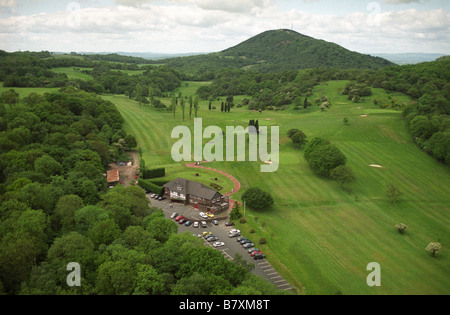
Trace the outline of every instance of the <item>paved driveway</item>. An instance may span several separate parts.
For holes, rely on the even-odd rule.
[[[193,226],[187,227],[183,224],[179,226],[178,230],[180,233],[187,232],[194,234],[200,234],[206,231],[216,235],[220,242],[224,242],[225,246],[216,249],[223,253],[224,258],[231,261],[234,260],[235,254],[238,253],[250,263],[255,265],[253,272],[258,275],[270,281],[281,290],[290,290],[294,291],[291,285],[284,279],[283,279],[267,260],[259,260],[255,261],[241,245],[237,242],[236,238],[229,238],[227,233],[235,227],[225,227],[226,221],[220,221],[218,226],[208,223],[208,228],[194,228]],[[174,212],[189,219],[202,220],[197,209],[191,207],[178,204],[173,204],[173,208],[170,207],[170,201],[158,201],[148,197],[151,201],[152,206],[163,209],[166,218],[170,219],[170,217]],[[205,241],[205,246],[210,246],[213,248],[212,244]],[[251,236],[244,235],[242,236],[247,237],[252,240]]]

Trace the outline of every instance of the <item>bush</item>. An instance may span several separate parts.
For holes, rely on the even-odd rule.
[[[246,190],[246,191],[242,196],[242,200],[246,202],[249,207],[256,209],[263,209],[268,207],[272,205],[274,201],[273,200],[272,196],[268,193],[258,188],[250,188]]]
[[[156,169],[144,170],[143,173],[143,178],[146,179],[150,179],[162,177],[165,177],[165,168],[158,168]]]
[[[312,153],[318,146],[325,145],[329,144],[329,142],[321,138],[315,137],[317,138],[315,138],[309,142],[307,144],[304,151],[304,155],[306,160],[309,161],[310,157]]]
[[[230,215],[230,219],[233,220],[237,220],[242,218],[243,217],[242,213],[241,213],[239,208],[236,203],[234,208],[231,210]]]
[[[265,244],[267,243],[265,238],[261,238],[259,241],[259,243],[260,245]]]
[[[162,195],[164,192],[164,188],[157,185],[149,181],[141,179],[139,179],[138,182],[139,186],[144,189],[150,191],[159,195]]]
[[[329,177],[334,169],[342,165],[346,165],[346,157],[336,146],[332,145],[321,145],[316,148],[310,155],[309,162],[311,168],[316,174]]]

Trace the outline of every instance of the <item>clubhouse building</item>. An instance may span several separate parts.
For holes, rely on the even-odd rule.
[[[201,211],[210,212],[214,214],[218,214],[224,211],[227,211],[229,207],[229,198],[224,196],[217,191],[207,186],[200,183],[181,178],[178,178],[164,185],[164,196],[174,202],[179,202],[185,205],[190,205]]]

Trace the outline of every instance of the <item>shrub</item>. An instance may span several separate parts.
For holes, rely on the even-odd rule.
[[[165,168],[155,168],[157,169],[144,170],[143,173],[143,178],[146,179],[150,179],[162,177],[165,177]]]
[[[329,142],[321,138],[316,137],[307,144],[304,151],[304,155],[306,160],[309,161],[311,154],[318,146],[329,144]]]
[[[164,188],[157,185],[149,181],[143,180],[144,179],[139,179],[138,182],[139,186],[146,190],[150,191],[159,195],[162,195],[164,192]]]
[[[234,208],[231,210],[230,215],[230,219],[232,220],[236,220],[241,219],[243,215],[242,214],[240,211],[239,206],[238,208],[237,203]]]
[[[398,223],[395,227],[398,231],[401,235],[402,234],[406,231],[408,227],[405,224],[401,223],[399,225]]]
[[[332,145],[320,145],[312,152],[308,161],[312,170],[319,175],[329,177],[334,169],[342,165],[346,165],[346,157],[336,146]]]
[[[267,242],[265,238],[261,238],[259,241],[259,244],[263,245],[261,244],[266,244]]]
[[[248,188],[242,196],[242,200],[246,202],[249,207],[256,209],[263,209],[268,207],[272,205],[274,201],[273,200],[272,196],[268,193],[258,188]]]

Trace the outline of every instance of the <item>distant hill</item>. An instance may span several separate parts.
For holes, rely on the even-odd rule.
[[[306,36],[291,30],[275,30],[262,33],[233,47],[220,52],[197,56],[166,59],[162,61],[193,75],[211,73],[220,68],[239,68],[250,69],[261,72],[278,72],[311,68],[330,67],[342,69],[379,69],[386,66],[394,65],[394,63],[380,57],[375,57],[350,51],[336,44]]]
[[[418,63],[435,61],[437,59],[445,55],[442,54],[427,53],[376,53],[372,55],[386,59],[399,65],[418,64]]]

